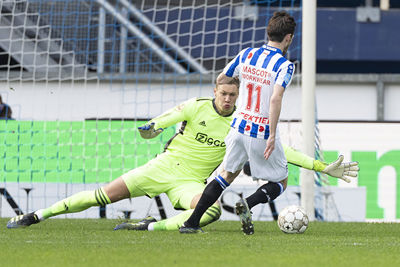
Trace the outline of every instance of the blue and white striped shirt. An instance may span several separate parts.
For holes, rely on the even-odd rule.
[[[240,81],[239,96],[237,104],[237,109],[231,126],[243,134],[258,138],[268,139],[269,133],[269,113],[270,99],[276,84],[286,88],[291,82],[295,68],[294,64],[285,58],[284,58],[280,49],[273,47],[264,45],[259,48],[247,48],[241,51],[225,68],[223,73],[230,77],[239,77]]]

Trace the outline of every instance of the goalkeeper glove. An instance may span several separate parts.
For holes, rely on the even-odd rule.
[[[146,139],[150,139],[155,137],[159,135],[163,130],[162,128],[156,129],[156,130],[154,129],[155,123],[153,122],[149,124],[145,124],[144,126],[138,127],[138,129],[142,138]]]
[[[342,163],[344,156],[340,155],[338,159],[334,162],[331,163],[327,165],[327,164],[317,160],[314,161],[314,167],[313,169],[329,175],[343,180],[349,183],[351,182],[350,178],[354,178],[358,176],[358,173],[360,169],[358,165],[358,162],[348,162]]]

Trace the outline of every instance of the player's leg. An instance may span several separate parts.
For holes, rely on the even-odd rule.
[[[257,191],[246,199],[247,204],[250,209],[260,203],[266,203],[275,199],[284,192],[287,186],[287,178],[288,176],[287,163],[283,148],[278,139],[276,142],[275,148],[270,157],[266,162],[264,158],[262,150],[257,150],[264,141],[255,139],[252,143],[252,150],[255,152],[250,154],[250,167],[253,178],[264,180],[269,182],[257,188]],[[257,144],[258,141],[261,144]]]
[[[247,199],[240,199],[235,206],[235,213],[239,216],[242,226],[242,230],[245,234],[249,235],[254,233],[254,227],[252,221],[252,215],[250,209],[255,205],[268,202],[268,197],[270,200],[274,199],[281,194],[286,186],[287,174],[287,163],[284,155],[282,146],[278,138],[276,142],[276,147],[267,161],[264,157],[265,144],[265,140],[248,137],[245,136],[248,151],[247,152],[249,156],[250,166],[253,178],[258,178],[272,182],[263,186]]]
[[[242,227],[242,230],[245,234],[250,235],[254,233],[254,227],[252,221],[252,217],[251,208],[261,203],[266,203],[273,200],[283,193],[286,187],[287,183],[287,177],[285,179],[279,182],[269,182],[263,185],[257,189],[257,191],[245,199],[240,199],[235,205],[235,213],[239,216]]]
[[[199,228],[201,218],[208,208],[217,201],[225,188],[230,185],[240,172],[244,164],[248,158],[246,151],[245,145],[243,142],[243,135],[231,130],[225,140],[226,144],[226,154],[224,158],[224,167],[220,175],[217,175],[214,180],[207,185],[193,213],[180,229],[180,233],[192,233],[191,229]]]
[[[146,165],[130,171],[113,181],[103,187],[90,191],[83,191],[57,202],[48,208],[39,210],[35,212],[24,215],[16,216],[9,221],[7,225],[8,228],[16,228],[25,227],[57,215],[78,212],[82,211],[94,206],[103,206],[126,198],[147,195],[146,191],[141,189],[142,184],[151,184],[154,182],[147,182],[148,179],[151,172],[158,168],[154,167],[150,164],[146,164]],[[158,195],[158,192],[154,192],[152,196]]]
[[[59,201],[47,208],[38,210],[29,214],[16,216],[9,221],[7,225],[8,228],[15,228],[26,227],[32,224],[35,224],[48,218],[58,215],[63,214],[80,212],[94,206],[103,206],[129,197],[130,195],[125,183],[121,177],[106,185],[95,190],[87,191],[83,191],[75,194],[60,201]]]
[[[167,219],[149,224],[148,229],[150,231],[154,230],[155,231],[178,230],[189,217],[193,213],[194,209],[190,209],[185,211],[184,211],[177,215]],[[221,214],[221,209],[219,204],[215,202],[215,204],[208,208],[201,218],[200,221],[200,228],[207,225],[218,220]],[[202,195],[198,195],[199,200]]]
[[[200,199],[205,186],[204,184],[197,182],[190,183],[185,183],[167,192],[167,196],[169,197],[175,208],[186,209],[183,212],[173,217],[149,225],[149,230],[161,231],[164,230],[178,230],[188,218],[189,218]],[[200,226],[204,226],[209,224],[219,219],[221,213],[221,209],[219,203],[215,203],[209,207],[203,215],[200,220]]]
[[[131,197],[136,197],[141,195],[145,195],[152,198],[162,193],[167,193],[176,188],[175,183],[178,181],[181,174],[178,167],[166,157],[162,154],[155,159],[154,159],[144,168],[141,167],[140,175],[128,177],[123,177],[128,187],[131,191]],[[113,230],[119,230],[123,229],[130,230],[148,230],[149,225],[157,220],[152,217],[148,217],[136,223],[127,222],[117,225]],[[187,190],[183,187],[182,191],[189,195],[193,198],[194,195],[202,192],[204,185],[196,181],[197,187],[193,194],[190,186],[186,188]],[[174,206],[179,200],[177,197],[175,202],[171,201]],[[182,183],[183,186],[186,183]]]
[[[129,197],[129,192],[123,179],[120,177],[106,185],[95,190],[88,191],[84,191],[77,193],[54,204],[47,209],[39,210],[34,213],[38,215],[39,219],[47,219],[47,218],[62,214],[79,212],[87,209],[93,206],[104,206],[108,204],[113,203],[118,201]]]
[[[181,233],[194,233],[201,232],[202,221],[212,209],[220,196],[225,188],[230,185],[227,180],[233,181],[237,176],[240,172],[240,170],[234,173],[228,172],[224,170],[220,173],[225,175],[224,176],[228,178],[224,180],[220,174],[212,181],[207,185],[197,205],[190,216],[179,229]]]
[[[248,205],[249,209],[251,209],[255,206],[261,203],[267,203],[275,199],[280,195],[283,193],[287,186],[288,177],[283,180],[278,182],[269,182],[261,186],[257,189],[255,193],[254,193],[245,199]]]
[[[192,213],[200,198],[205,186],[204,184],[197,181],[184,182],[177,184],[171,180],[172,189],[166,192],[166,193],[175,208],[186,210],[179,214],[170,218],[156,222],[153,217],[148,217],[137,223],[125,223],[116,227],[117,230],[121,229],[136,230],[164,231],[167,230],[177,230],[188,218]],[[216,203],[205,212],[200,221],[200,225],[203,226],[218,220],[221,214],[220,204]]]
[[[278,197],[285,190],[287,183],[287,177],[288,175],[286,158],[283,153],[283,149],[279,140],[276,142],[276,146],[274,150],[267,161],[264,158],[264,153],[265,141],[261,139],[251,139],[249,145],[251,152],[249,153],[250,167],[253,178],[256,178],[269,181],[269,183],[263,185],[252,195],[245,199],[241,199],[236,203],[235,208],[236,213],[239,215],[242,226],[242,231],[246,234],[254,234],[254,229],[251,216],[252,217],[250,209],[256,205],[261,203],[265,203]]]

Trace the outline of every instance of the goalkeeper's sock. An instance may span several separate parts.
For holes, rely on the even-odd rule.
[[[91,191],[83,191],[73,195],[54,204],[48,208],[36,211],[35,213],[41,221],[50,217],[62,214],[79,212],[87,209],[93,206],[104,206],[111,203],[110,199],[105,192],[103,188],[101,188]]]
[[[257,189],[257,191],[247,198],[246,199],[249,209],[261,203],[266,203],[275,199],[285,190],[281,182],[276,183],[272,182],[268,183],[263,185]]]
[[[199,227],[200,221],[201,218],[208,208],[217,201],[220,196],[225,188],[230,184],[223,179],[219,174],[216,178],[207,185],[195,209],[189,219],[185,222],[185,226],[194,227]]]
[[[190,209],[183,212],[175,216],[168,219],[156,222],[149,225],[148,230],[160,231],[171,230],[178,230],[189,217],[193,213],[194,209]],[[200,226],[202,227],[211,223],[218,220],[221,214],[221,210],[219,204],[215,204],[208,208],[203,215],[200,220]]]

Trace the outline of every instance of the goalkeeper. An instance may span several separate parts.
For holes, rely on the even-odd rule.
[[[238,96],[239,81],[234,78],[229,84],[218,84],[214,90],[215,98],[199,98],[191,99],[181,104],[150,121],[139,129],[141,136],[147,139],[156,137],[165,128],[183,122],[179,131],[166,145],[165,151],[143,166],[132,170],[102,187],[92,191],[83,191],[62,200],[45,209],[41,209],[31,213],[14,217],[7,224],[7,228],[19,228],[38,223],[48,218],[62,214],[79,212],[94,206],[103,206],[123,199],[144,196],[153,197],[162,193],[166,194],[175,208],[186,210],[176,216],[157,222],[154,218],[149,217],[137,223],[124,223],[119,225],[114,229],[152,230],[156,231],[165,230],[177,230],[188,219],[196,205],[206,185],[206,180],[222,161],[225,153],[225,145],[224,140],[230,128],[231,116],[235,109],[235,103]],[[329,174],[341,179],[347,179],[346,175],[357,177],[357,171],[350,171],[350,167],[344,164],[328,164],[313,159],[286,146],[285,152],[289,163]],[[204,226],[220,218],[221,210],[216,202],[205,212],[200,221],[200,226]]]

